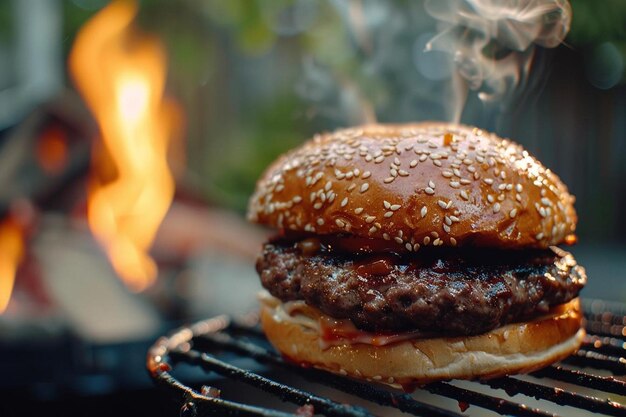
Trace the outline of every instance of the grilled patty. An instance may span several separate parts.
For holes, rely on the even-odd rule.
[[[478,250],[447,250],[439,248],[412,255],[376,254],[353,255],[320,251],[310,254],[303,252],[300,245],[286,242],[266,243],[256,265],[263,285],[274,296],[284,301],[302,300],[334,318],[349,319],[361,330],[380,332],[393,332],[418,330],[439,335],[466,335],[479,334],[511,322],[524,321],[548,312],[551,306],[564,303],[576,297],[586,282],[585,269],[578,265],[571,254],[558,248],[546,250],[508,251],[488,249]]]

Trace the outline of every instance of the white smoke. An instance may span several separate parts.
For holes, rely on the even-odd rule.
[[[426,50],[438,50],[451,54],[455,69],[452,86],[453,96],[451,101],[450,120],[459,123],[469,89],[479,92],[478,97],[484,102],[501,102],[510,97],[517,87],[523,86],[527,79],[536,44],[549,49],[561,43],[569,31],[571,19],[571,7],[567,0],[426,0],[426,11],[439,22],[440,28],[439,33],[426,44]]]

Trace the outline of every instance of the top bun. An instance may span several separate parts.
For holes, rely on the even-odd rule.
[[[395,241],[407,250],[414,251],[426,245],[514,248],[543,248],[561,243],[574,232],[577,218],[573,205],[575,199],[558,177],[533,157],[518,144],[473,127],[433,122],[401,125],[367,125],[320,135],[282,156],[269,167],[258,183],[249,205],[248,216],[251,221],[279,228],[322,234],[344,234]]]

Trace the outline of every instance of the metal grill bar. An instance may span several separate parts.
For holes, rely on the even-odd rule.
[[[181,408],[181,416],[186,415],[184,410],[189,410],[194,415],[233,415],[234,411],[238,417],[293,417],[293,414],[269,409],[241,404],[218,398],[209,397],[198,394],[190,388],[182,384],[168,373],[170,372],[158,372],[158,377],[154,379],[158,385],[165,390],[171,392],[174,397],[179,397],[183,405]]]
[[[426,385],[424,388],[430,392],[440,395],[461,400],[462,401],[503,414],[521,416],[556,416],[553,414],[547,413],[537,409],[531,408],[521,404],[469,390],[457,387],[445,382],[437,382]]]
[[[364,408],[343,404],[279,382],[228,363],[209,353],[221,351],[252,359],[263,365],[281,369],[309,380],[364,399],[376,404],[397,409],[413,415],[431,417],[461,417],[459,413],[420,401],[407,394],[311,368],[305,368],[284,360],[271,348],[254,320],[231,322],[224,315],[180,330],[169,337],[160,339],[148,353],[148,367],[157,384],[176,395],[183,404],[181,416],[220,415],[251,417],[286,417],[294,414],[261,407],[236,403],[212,395],[211,391],[198,392],[182,384],[170,374],[170,364],[187,363],[257,388],[286,401],[299,405],[309,404],[314,406],[315,413],[335,417],[375,417],[372,413]],[[580,351],[562,362],[579,367],[609,370],[615,375],[626,375],[626,305],[594,301],[585,303],[587,336]],[[491,389],[504,390],[510,397],[519,393],[556,404],[616,416],[626,415],[626,405],[517,378],[506,377],[480,382]],[[458,401],[462,411],[469,404],[508,415],[549,417],[553,414],[493,395],[459,387],[447,382],[435,382],[421,388],[425,391]],[[626,396],[626,382],[610,377],[595,375],[582,370],[570,369],[556,365],[530,373],[535,377],[564,382],[608,393]]]
[[[422,416],[435,415],[426,413],[425,407],[430,408],[429,412],[435,411],[439,413],[446,411],[417,401],[407,395],[402,395],[399,399],[397,394],[375,388],[371,385],[356,382],[342,378],[335,378],[335,384],[330,383],[328,373],[310,369],[304,369],[305,375],[317,382],[321,381],[345,392],[370,400],[375,397],[379,405],[395,406],[403,411]],[[441,382],[427,385],[423,388],[432,393],[482,407],[503,414],[510,414],[533,417],[540,416],[548,417],[553,415],[506,400],[456,387],[450,384]],[[237,340],[223,334],[215,334],[213,335],[205,335],[198,339],[222,348],[240,353],[266,364],[270,364],[303,373],[303,368],[283,361],[279,356],[268,350],[251,343]],[[399,405],[402,400],[411,409],[404,409]],[[201,348],[210,347],[205,345]]]
[[[315,395],[274,381],[251,372],[247,371],[241,369],[219,360],[209,355],[198,352],[194,350],[184,352],[180,351],[173,351],[171,355],[173,361],[186,362],[198,365],[207,370],[216,372],[223,376],[238,380],[272,394],[278,397],[283,401],[288,401],[297,404],[310,404],[314,406],[316,411],[321,412],[327,416],[350,417],[373,417],[373,415],[366,410],[359,407],[344,405],[335,402]]]
[[[622,416],[626,415],[626,408],[615,402],[608,400],[604,400],[566,391],[560,388],[546,386],[510,377],[506,377],[488,380],[483,383],[495,389],[503,389],[508,395],[512,396],[518,393],[552,402],[561,405],[571,406],[590,411],[603,413],[608,415],[617,416]]]
[[[351,380],[312,368],[302,368],[284,361],[277,354],[252,343],[234,339],[230,336],[225,334],[210,334],[194,339],[194,345],[203,349],[216,347],[238,353],[251,358],[263,364],[277,366],[291,371],[296,370],[298,374],[309,380],[322,383],[349,394],[363,398],[383,406],[393,407],[417,416],[432,417],[459,417],[459,414],[434,406],[415,400],[410,395],[391,392],[372,385]]]
[[[626,343],[622,340],[617,338],[611,337],[592,335],[587,335],[584,340],[584,345],[588,348],[607,355],[623,355],[626,353],[624,348]]]
[[[540,378],[547,378],[587,387],[597,390],[616,394],[626,396],[626,383],[611,377],[604,377],[585,373],[580,371],[568,369],[558,366],[551,366],[532,373],[531,375]]]
[[[626,359],[622,357],[608,356],[600,353],[585,349],[580,349],[579,351],[562,361],[580,367],[591,367],[610,371],[615,375],[621,376],[622,375],[626,375]]]

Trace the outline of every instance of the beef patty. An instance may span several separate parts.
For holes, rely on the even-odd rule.
[[[302,300],[334,318],[349,319],[359,328],[367,331],[390,332],[417,330],[447,335],[469,335],[482,333],[511,322],[524,321],[547,312],[552,306],[564,303],[576,297],[586,282],[585,269],[578,265],[571,254],[556,247],[548,250],[509,251],[489,249],[469,250],[433,248],[411,256],[390,254],[367,254],[358,256],[320,251],[308,254],[299,244],[277,242],[266,244],[256,264],[263,286],[274,296],[284,301]]]

